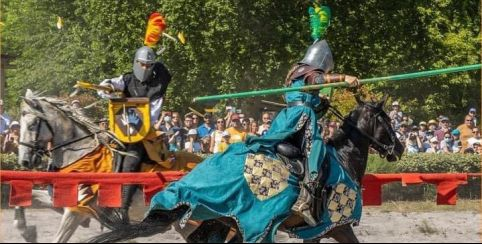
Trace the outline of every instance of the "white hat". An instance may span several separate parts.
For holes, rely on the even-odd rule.
[[[468,141],[469,147],[473,147],[474,144],[477,144],[481,145],[481,140],[479,139],[477,139],[473,137],[471,138],[469,138]]]
[[[392,106],[399,106],[399,103],[396,101],[395,100],[392,104]]]
[[[438,142],[437,137],[436,138],[435,136],[431,138],[430,141],[431,143],[436,142]]]
[[[222,136],[223,137],[231,136],[230,135],[228,131],[227,131],[223,131]]]
[[[74,100],[70,103],[72,104],[76,103],[80,103],[80,101],[78,100]]]
[[[9,128],[11,128],[16,125],[16,126],[20,126],[19,122],[17,121],[12,121],[9,126]]]
[[[189,130],[187,135],[197,135],[198,134],[196,129],[191,129]]]

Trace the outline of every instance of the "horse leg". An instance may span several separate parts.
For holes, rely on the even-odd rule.
[[[342,243],[359,243],[359,241],[355,235],[351,226],[352,225],[347,224],[346,225],[340,226],[335,228],[327,234],[330,237],[334,238],[337,242]]]
[[[25,214],[25,209],[26,208],[17,206],[15,209],[14,222],[14,226],[21,232],[21,236],[23,237],[26,242],[37,242],[37,231],[36,226],[27,226],[27,224]]]
[[[62,217],[61,223],[59,228],[54,238],[53,242],[60,243],[64,243],[68,241],[71,237],[80,224],[90,217],[87,216],[87,215],[74,212],[67,208],[66,208]]]
[[[14,225],[17,229],[21,230],[26,228],[26,224],[25,209],[24,207],[16,206],[15,208],[14,221]]]

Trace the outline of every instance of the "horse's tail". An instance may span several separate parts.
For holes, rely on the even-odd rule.
[[[89,240],[88,239],[88,243],[110,243],[130,240],[135,238],[142,237],[148,237],[160,233],[164,232],[170,229],[170,225],[166,225],[165,223],[157,222],[158,223],[152,222],[144,222],[138,223],[139,224],[126,225],[118,227],[113,231],[99,235]]]
[[[170,229],[172,223],[179,219],[179,218],[185,214],[188,208],[187,206],[183,206],[173,210],[168,211],[166,210],[157,210],[151,211],[147,217],[141,222],[136,224],[128,225],[119,225],[113,226],[113,231],[103,234],[97,236],[87,241],[90,243],[108,243],[124,241],[140,237],[147,237],[151,236],[155,234],[162,233]]]

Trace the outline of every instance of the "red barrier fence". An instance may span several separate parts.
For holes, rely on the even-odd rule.
[[[78,193],[78,184],[99,184],[99,190],[98,205],[108,207],[120,207],[121,203],[121,187],[125,184],[138,184],[143,185],[146,203],[148,203],[153,195],[164,187],[166,183],[175,181],[182,177],[185,173],[179,172],[145,173],[63,173],[41,172],[9,171],[0,171],[0,179],[2,183],[10,184],[11,188],[10,195],[10,206],[31,206],[32,202],[32,193],[33,185],[53,185],[53,203],[54,207],[72,207],[77,205]],[[467,184],[468,177],[481,177],[482,174],[451,173],[423,174],[419,173],[402,173],[398,174],[367,174],[363,180],[363,201],[364,205],[381,205],[382,201],[381,193],[382,185],[393,182],[402,182],[402,186],[425,183],[435,184],[437,188],[437,204],[444,205],[455,205],[457,198],[457,188],[461,185]]]

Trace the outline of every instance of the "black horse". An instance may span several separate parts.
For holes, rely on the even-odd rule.
[[[366,169],[369,150],[371,147],[377,151],[381,157],[386,157],[388,161],[392,162],[400,158],[404,150],[403,146],[397,138],[393,129],[390,124],[390,119],[383,109],[387,98],[385,97],[381,102],[365,102],[356,96],[357,104],[356,108],[343,118],[335,109],[331,109],[335,114],[343,119],[343,123],[340,129],[331,140],[327,141],[327,144],[333,146],[337,151],[340,161],[339,163],[344,167],[352,178],[360,185]],[[183,207],[170,211],[153,211],[140,223],[136,225],[127,226],[115,231],[101,235],[90,240],[92,242],[108,242],[126,240],[144,236],[148,236],[165,231],[170,228],[171,224],[182,216],[187,209]],[[209,242],[215,240],[221,240],[227,236],[230,229],[225,227],[233,225],[233,221],[221,221],[213,220],[211,221],[206,221],[186,239],[190,242]],[[334,238],[337,242],[358,242],[351,225],[342,225],[335,228],[325,235],[321,236],[314,240],[309,240],[318,242],[321,238],[330,237]],[[298,217],[291,217],[280,226],[280,230],[287,230],[295,226],[299,226],[303,220]],[[238,242],[244,240],[239,232],[231,241]]]

